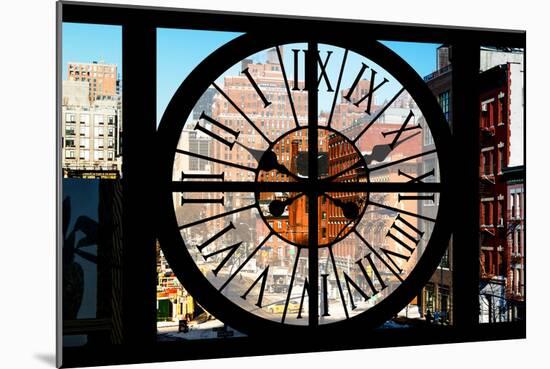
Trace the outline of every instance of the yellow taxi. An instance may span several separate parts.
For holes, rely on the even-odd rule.
[[[267,307],[267,309],[270,313],[277,314],[282,314],[284,310],[285,304],[283,303],[276,303]],[[300,305],[297,301],[293,300],[289,302],[287,313],[298,313]]]

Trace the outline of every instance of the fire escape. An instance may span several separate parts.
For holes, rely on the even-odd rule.
[[[492,271],[486,270],[483,258],[481,257],[482,247],[491,244],[494,248],[494,243],[493,241],[497,227],[493,224],[486,224],[484,216],[480,221],[480,275],[481,281],[490,281],[495,275]],[[488,163],[482,160],[480,167],[480,176],[479,191],[480,199],[492,197],[495,197],[495,179],[492,161]],[[494,126],[489,127],[483,126],[480,131],[480,143],[482,148],[491,145],[495,135],[495,130]],[[483,206],[483,202],[479,204]]]

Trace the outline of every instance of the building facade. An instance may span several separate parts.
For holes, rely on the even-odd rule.
[[[90,63],[76,62],[69,62],[67,67],[68,69],[67,80],[74,81],[88,82],[89,86],[88,97],[91,104],[100,96],[115,96],[119,94],[117,93],[118,87],[117,64],[106,64],[102,62],[94,61]]]
[[[451,238],[447,249],[437,269],[421,292],[418,298],[419,311],[421,316],[427,316],[428,312],[442,323],[453,323],[453,282],[453,242]],[[452,112],[452,65],[450,61],[451,51],[449,46],[443,45],[437,49],[437,62],[438,70],[425,77],[424,80],[438,101],[451,130],[453,125]],[[429,130],[423,128],[422,139],[423,151],[435,149],[433,138]],[[432,217],[436,216],[437,208],[427,202],[421,202],[419,213]],[[430,162],[435,162],[435,158],[428,158],[420,166],[427,167],[417,169],[424,174],[428,168],[435,167]],[[435,177],[428,177],[425,181],[434,180],[439,176],[437,172]],[[428,223],[424,226],[431,227]]]
[[[89,83],[80,81],[63,81],[62,117],[61,121],[62,137],[62,167],[64,171],[64,177],[68,176],[70,171],[116,171],[120,173],[122,160],[120,143],[121,129],[120,111],[119,106],[120,102],[118,96],[107,96],[94,100],[91,104],[85,97],[89,92]]]
[[[524,109],[523,92],[523,52],[519,50],[501,50],[485,48],[481,50],[480,101],[480,203],[480,323],[491,323],[523,319],[525,264],[524,223],[522,209],[524,204],[522,175],[514,175],[524,164],[524,126],[523,113]]]

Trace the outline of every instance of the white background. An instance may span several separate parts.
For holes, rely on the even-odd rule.
[[[0,164],[0,262],[1,284],[0,313],[0,368],[34,368],[54,366],[55,338],[55,175],[55,3],[51,0],[32,1],[4,0],[0,6]],[[522,340],[337,352],[155,364],[158,368],[204,368],[235,367],[244,368],[332,368],[336,366],[403,368],[478,368],[547,367],[547,351],[549,346],[546,332],[549,327],[548,238],[548,217],[544,208],[548,203],[548,182],[544,183],[548,169],[549,104],[548,10],[543,7],[544,1],[441,0],[437,1],[400,0],[384,1],[301,1],[293,0],[263,1],[255,0],[125,1],[119,3],[342,18],[517,29],[526,29],[528,33],[528,233],[528,340]],[[142,364],[145,369],[154,364]]]

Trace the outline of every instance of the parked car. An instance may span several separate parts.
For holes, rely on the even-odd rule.
[[[269,306],[268,306],[267,310],[271,313],[278,314],[282,314],[286,305],[283,303],[277,303]],[[300,304],[296,301],[293,300],[289,302],[288,306],[287,313],[298,313],[300,306]]]

